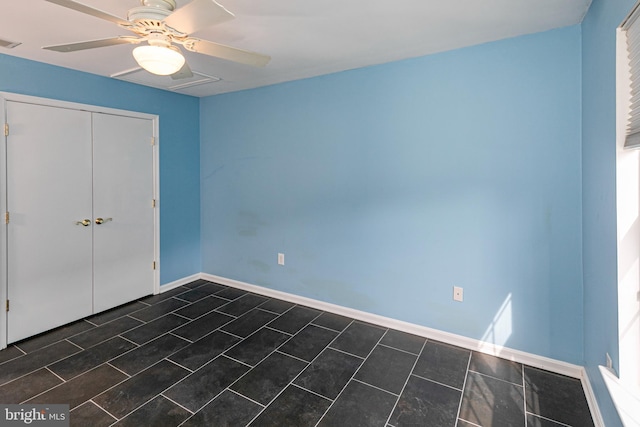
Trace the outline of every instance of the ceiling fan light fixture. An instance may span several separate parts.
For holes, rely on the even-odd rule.
[[[182,68],[185,62],[184,56],[175,48],[162,46],[145,45],[136,47],[133,51],[133,55],[137,63],[144,69],[153,74],[164,76],[174,74]]]

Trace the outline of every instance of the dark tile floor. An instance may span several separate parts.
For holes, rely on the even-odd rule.
[[[0,352],[0,403],[69,403],[72,426],[316,426],[493,426],[551,427],[556,426],[593,426],[586,400],[578,380],[434,341],[294,304],[200,280],[164,293],[137,301],[17,343]]]

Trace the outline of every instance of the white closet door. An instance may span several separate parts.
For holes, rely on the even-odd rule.
[[[94,171],[94,311],[98,312],[153,293],[154,230],[153,197],[153,148],[151,144],[154,123],[150,120],[98,113],[93,113]],[[103,218],[103,224],[95,224],[98,218]]]
[[[91,253],[92,225],[84,226],[77,222],[92,218],[91,114],[86,112],[17,102],[7,102],[7,120],[10,125],[10,134],[7,139],[7,206],[10,213],[10,222],[7,227],[8,263],[8,295],[10,310],[7,314],[8,342],[13,342],[92,314],[92,258]]]

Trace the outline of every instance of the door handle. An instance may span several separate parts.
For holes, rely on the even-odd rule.
[[[113,219],[109,217],[110,218],[103,218],[99,217],[95,219],[95,223],[99,225],[104,223],[107,222],[112,221]]]
[[[77,225],[81,225],[86,227],[90,225],[91,224],[91,220],[87,219],[85,219],[81,221],[76,221],[75,224]]]

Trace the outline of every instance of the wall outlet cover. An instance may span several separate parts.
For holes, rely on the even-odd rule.
[[[461,287],[455,287],[454,285],[453,292],[453,299],[456,301],[462,302],[463,300],[463,288]]]

